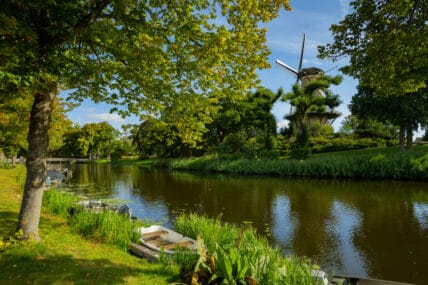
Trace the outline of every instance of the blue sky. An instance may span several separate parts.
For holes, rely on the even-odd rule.
[[[317,67],[327,71],[329,75],[339,74],[338,68],[344,63],[334,63],[328,60],[321,60],[317,58],[317,46],[331,42],[332,38],[329,29],[330,25],[338,22],[347,14],[350,0],[290,0],[293,10],[289,12],[282,10],[278,18],[266,25],[268,30],[267,41],[272,53],[269,59],[270,69],[260,71],[259,75],[263,86],[268,88],[275,92],[282,87],[285,91],[289,91],[296,80],[274,62],[277,58],[297,69],[303,32],[306,34],[306,40],[303,67]],[[121,124],[138,123],[138,120],[134,117],[124,119],[117,115],[108,113],[111,107],[105,104],[95,104],[87,99],[78,107],[69,113],[69,117],[72,121],[82,125],[86,123],[106,121],[120,130]],[[337,131],[344,117],[349,113],[347,106],[352,96],[356,91],[357,82],[351,78],[345,76],[342,84],[331,89],[338,94],[344,102],[337,108],[343,115],[336,120],[333,125]],[[278,124],[282,124],[283,118],[289,111],[289,104],[280,102],[274,106],[273,111],[277,119]]]

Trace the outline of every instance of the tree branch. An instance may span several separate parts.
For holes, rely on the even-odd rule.
[[[88,14],[81,19],[73,28],[73,31],[77,34],[81,33],[84,29],[85,29],[96,19],[101,15],[103,10],[107,7],[110,2],[110,0],[100,0],[102,1],[98,1]]]

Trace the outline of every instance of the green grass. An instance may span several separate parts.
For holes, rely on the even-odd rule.
[[[312,263],[308,260],[292,256],[283,256],[278,248],[272,248],[266,239],[256,234],[255,230],[251,228],[241,229],[232,225],[222,223],[217,219],[215,220],[193,214],[183,214],[176,219],[175,224],[176,230],[185,235],[195,239],[199,236],[202,238],[207,248],[208,254],[215,252],[217,244],[226,249],[237,248],[240,255],[244,257],[249,261],[250,265],[251,276],[255,278],[259,284],[314,284],[314,280],[311,276]]]
[[[118,165],[129,165],[144,166],[148,167],[152,166],[154,160],[152,159],[148,159],[140,160],[136,158],[129,158],[125,159],[120,159],[116,161],[103,160],[99,160],[95,162],[98,163],[100,163]]]
[[[138,242],[139,238],[138,229],[143,223],[139,221],[133,222],[127,217],[111,211],[105,211],[98,213],[94,211],[85,211],[83,206],[77,205],[78,197],[70,193],[60,192],[52,189],[45,192],[43,199],[43,206],[52,213],[68,219],[69,224],[76,232],[80,233],[83,237],[97,241],[115,245],[125,251],[128,250],[130,242]],[[70,214],[70,210],[74,210],[74,214]]]
[[[165,269],[163,264],[152,264],[142,259],[133,256],[114,245],[107,244],[84,238],[67,224],[67,220],[63,217],[51,214],[49,209],[43,208],[39,226],[39,232],[42,239],[41,243],[24,243],[18,242],[6,248],[0,246],[0,284],[168,284],[178,273],[174,267]],[[25,169],[20,166],[14,169],[0,169],[0,241],[7,241],[16,229],[19,208],[22,197],[22,189],[25,176]]]
[[[211,157],[205,157],[185,159],[174,159],[169,161],[169,168],[177,170],[195,170],[209,172],[230,173],[250,175],[271,175],[297,177],[332,178],[375,179],[428,180],[428,146],[416,146],[410,151],[400,152],[398,147],[369,149],[327,153],[313,155],[305,160],[298,160],[289,158],[281,159],[261,159],[257,160],[244,158],[231,160]]]

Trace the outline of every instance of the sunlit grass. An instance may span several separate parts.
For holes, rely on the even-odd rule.
[[[183,234],[196,239],[199,235],[203,240],[209,254],[216,250],[216,244],[218,244],[223,248],[229,248],[236,247],[241,256],[245,256],[250,263],[250,267],[252,275],[257,280],[258,284],[315,284],[311,275],[312,263],[308,260],[293,256],[283,256],[281,252],[278,248],[272,248],[266,239],[258,235],[254,229],[248,227],[241,229],[233,225],[223,223],[218,219],[211,219],[193,214],[183,214],[176,219],[175,224],[176,229]]]
[[[163,265],[149,263],[143,259],[135,257],[115,246],[86,239],[69,226],[65,218],[50,213],[49,209],[43,208],[38,231],[43,241],[39,243],[24,243],[18,242],[12,246],[0,249],[0,284],[148,284],[169,284],[178,272],[172,267],[166,271]],[[22,165],[15,169],[0,169],[0,241],[9,240],[16,228],[18,214],[22,195],[23,183],[25,176],[25,170]]]
[[[210,172],[230,173],[254,175],[269,175],[299,177],[330,178],[377,179],[393,179],[424,180],[428,179],[428,146],[416,146],[410,151],[400,152],[397,147],[369,149],[317,154],[303,160],[298,160],[289,158],[285,159],[248,159],[244,158],[231,160],[227,159],[209,157],[205,158],[175,159],[168,162],[171,169],[184,170],[194,170]]]

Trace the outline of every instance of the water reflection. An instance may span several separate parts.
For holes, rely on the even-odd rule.
[[[71,185],[75,192],[95,197],[114,197],[128,202],[133,209],[136,216],[162,222],[169,226],[176,215],[183,210],[197,212],[214,218],[220,215],[224,221],[237,224],[249,221],[260,233],[265,235],[284,252],[312,258],[326,270],[330,272],[372,277],[423,284],[428,284],[428,277],[424,276],[428,265],[428,183],[381,181],[372,182],[356,181],[301,180],[261,177],[244,177],[199,175],[191,173],[170,172],[140,168],[132,166],[88,165],[76,165]]]

